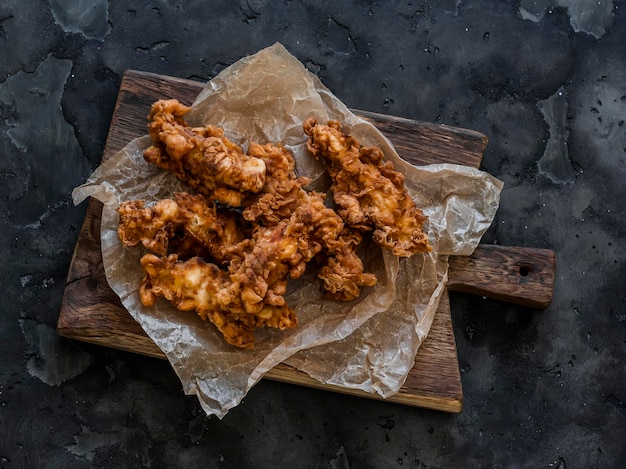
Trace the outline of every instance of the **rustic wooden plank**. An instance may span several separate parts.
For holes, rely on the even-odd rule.
[[[370,121],[389,138],[400,157],[413,164],[422,165],[433,163],[447,163],[462,164],[475,167],[479,166],[488,141],[485,135],[471,130],[411,120],[394,116],[389,116],[358,110],[353,110],[356,114]]]
[[[549,306],[552,300],[556,269],[555,254],[552,250],[520,247],[506,247],[494,245],[482,245],[470,256],[456,256],[450,258],[450,272],[448,286],[449,291],[457,291],[475,294],[528,306],[533,308],[544,309]]]
[[[122,306],[118,298],[109,288],[103,270],[100,246],[100,217],[102,206],[98,201],[91,200],[72,260],[57,328],[60,335],[106,346],[162,358],[163,354]],[[459,413],[462,407],[462,390],[447,294],[436,315],[429,334],[417,356],[415,365],[401,391],[389,401]],[[361,111],[354,111],[376,124],[390,139],[402,157],[413,163],[452,162],[478,167],[487,141],[483,134],[468,130],[436,125]],[[128,71],[123,78],[103,156],[104,161],[121,149],[131,140],[146,133],[146,117],[153,101],[163,98],[175,98],[187,104],[192,102],[205,84],[187,80],[134,71]],[[267,378],[281,381],[371,397],[367,394],[324,385],[285,365],[280,365],[268,373]]]

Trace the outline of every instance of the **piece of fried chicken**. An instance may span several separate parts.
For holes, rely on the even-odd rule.
[[[295,314],[286,305],[276,306],[265,304],[254,315],[244,311],[237,295],[232,297],[227,294],[232,282],[228,273],[198,257],[194,257],[180,262],[175,254],[165,257],[159,257],[153,254],[146,254],[140,259],[146,275],[139,289],[140,300],[144,306],[153,306],[161,295],[169,301],[180,311],[195,311],[202,319],[211,321],[222,334],[226,342],[240,348],[251,349],[254,345],[254,330],[265,326],[282,329],[295,327],[298,323]]]
[[[178,179],[196,191],[220,202],[236,207],[241,205],[246,195],[259,192],[265,183],[265,166],[262,160],[246,155],[240,147],[226,138],[222,129],[212,126],[193,128],[189,127],[183,117],[191,109],[174,99],[158,101],[154,103],[148,116],[149,122],[148,129],[154,143],[144,153],[145,160],[163,169],[174,172]]]
[[[246,220],[265,226],[272,226],[288,219],[299,233],[300,243],[307,242],[312,245],[309,252],[303,257],[307,263],[317,254],[323,265],[318,274],[329,297],[340,300],[348,301],[358,297],[363,287],[376,285],[376,279],[374,275],[364,272],[364,266],[356,252],[362,240],[361,235],[346,227],[342,220],[334,210],[324,205],[324,194],[306,191],[303,187],[311,181],[304,177],[295,177],[295,162],[291,154],[281,145],[267,144],[263,145],[252,143],[248,153],[265,161],[267,171],[266,183],[262,191],[253,203],[244,210],[243,215]],[[297,221],[292,220],[294,214]]]
[[[317,276],[322,282],[326,298],[341,301],[350,301],[359,297],[363,287],[376,285],[377,279],[374,274],[364,272],[363,263],[357,252],[362,242],[362,235],[358,232],[345,225],[338,238],[317,256],[321,265]]]
[[[314,118],[310,118],[303,125],[303,129],[309,137],[307,145],[310,152],[317,158],[322,157],[327,163],[328,171],[332,179],[332,189],[334,201],[340,207],[337,211],[347,224],[361,230],[373,230],[373,239],[381,245],[391,249],[394,254],[401,257],[408,257],[416,253],[431,250],[427,234],[421,230],[427,218],[417,207],[404,186],[404,176],[394,169],[393,162],[385,161],[382,151],[376,147],[362,147],[354,137],[342,132],[338,121],[329,121],[327,125],[318,124]]]
[[[244,255],[241,263],[232,262],[229,268],[233,282],[232,291],[241,291],[241,298],[246,311],[255,313],[262,308],[264,304],[279,306],[285,305],[285,296],[288,279],[297,279],[304,273],[307,263],[320,253],[325,245],[338,237],[343,227],[343,222],[334,211],[324,206],[324,195],[320,193],[310,193],[306,203],[299,205],[289,217],[281,220],[275,225],[266,226],[258,225],[253,234],[253,249]]]
[[[295,160],[289,151],[282,145],[269,143],[262,145],[255,142],[251,142],[248,149],[248,154],[264,162],[266,169],[266,179],[263,188],[257,195],[250,199],[249,204],[243,212],[243,216],[247,221],[266,226],[270,226],[290,217],[299,205],[306,204],[309,198],[309,194],[304,188],[311,180],[305,177],[297,177],[295,173]]]
[[[146,207],[144,201],[136,200],[124,202],[116,209],[120,216],[118,231],[119,238],[126,247],[141,244],[147,249],[160,255],[175,253],[181,258],[187,258],[197,256],[212,260],[220,265],[225,265],[247,248],[246,234],[240,226],[237,216],[223,210],[218,210],[215,204],[201,195],[193,195],[186,193],[176,193],[173,199],[162,199],[150,207]]]

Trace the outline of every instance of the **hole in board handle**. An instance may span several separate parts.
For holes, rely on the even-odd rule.
[[[531,274],[532,270],[531,266],[527,265],[521,265],[519,269],[519,274],[523,277],[525,277]]]

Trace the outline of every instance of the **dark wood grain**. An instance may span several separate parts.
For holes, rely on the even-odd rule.
[[[163,353],[124,308],[107,283],[102,264],[100,240],[100,218],[102,206],[98,201],[90,200],[71,263],[56,331],[62,336],[164,359]],[[415,365],[401,391],[387,401],[453,412],[461,412],[463,395],[447,294],[437,311],[432,327],[417,356]],[[417,164],[445,162],[479,166],[487,141],[484,135],[468,130],[425,123],[361,111],[354,111],[378,126],[389,138],[403,158]],[[146,134],[146,117],[153,102],[163,98],[175,98],[187,104],[191,103],[204,85],[198,82],[129,70],[123,77],[102,160],[108,159],[133,139]],[[365,393],[321,384],[289,366],[280,364],[265,376],[269,379],[369,397],[375,397]],[[488,287],[488,278],[478,285],[470,273],[471,268],[481,268],[481,252],[490,255],[490,251],[478,251],[469,264],[462,261],[451,264],[460,268],[460,275],[450,274],[456,288],[481,292]],[[521,298],[525,294],[522,287],[514,290]],[[495,292],[506,296],[504,290]]]
[[[450,271],[448,289],[452,291],[458,291],[470,293],[515,303],[534,308],[543,309],[547,308],[552,301],[556,267],[555,253],[551,250],[544,249],[517,247],[505,247],[494,245],[482,245],[470,256],[456,256],[450,258]]]
[[[423,122],[418,122],[398,117],[384,115],[358,110],[353,110],[356,114],[370,121],[391,140],[400,157],[413,164],[420,165],[430,164],[434,162],[443,163],[465,164],[469,166],[478,167],[487,144],[487,138],[484,134],[469,130]]]

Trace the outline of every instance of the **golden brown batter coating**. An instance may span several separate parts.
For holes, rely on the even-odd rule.
[[[362,232],[373,232],[373,239],[402,257],[430,249],[427,237],[421,229],[426,218],[413,202],[403,185],[403,176],[386,161],[378,148],[364,148],[352,137],[342,133],[337,122],[319,126],[313,118],[303,125],[309,138],[308,147],[315,157],[324,157],[333,180],[332,191],[338,211],[325,205],[326,194],[304,189],[311,180],[296,176],[294,158],[282,145],[250,143],[248,155],[225,137],[223,131],[215,127],[190,128],[183,119],[189,109],[174,99],[155,102],[150,113],[149,131],[154,143],[144,154],[145,159],[174,174],[200,194],[177,193],[172,199],[164,199],[147,208],[142,201],[129,201],[120,205],[119,238],[125,246],[143,245],[149,252],[140,259],[145,275],[139,290],[140,300],[146,306],[153,305],[161,296],[182,311],[195,310],[200,317],[213,323],[229,344],[243,348],[253,348],[255,329],[264,326],[282,329],[295,327],[298,319],[285,300],[288,281],[299,278],[314,258],[320,265],[318,275],[328,298],[347,301],[360,297],[363,287],[376,285],[376,276],[366,272],[357,251],[363,240]],[[225,205],[239,208],[226,212],[219,208]]]
[[[408,257],[415,253],[432,250],[427,235],[421,230],[427,218],[417,207],[404,186],[404,176],[394,169],[393,162],[385,161],[382,151],[376,147],[363,147],[353,136],[342,133],[340,123],[331,120],[327,125],[318,124],[314,118],[310,118],[303,125],[305,133],[309,136],[308,149],[317,158],[322,157],[328,164],[328,171],[333,181],[332,188],[334,200],[339,207],[338,212],[348,225],[361,230],[373,230],[373,237],[376,242],[390,249],[397,256]]]
[[[306,221],[300,223],[301,236],[314,244],[315,255],[320,254],[319,258],[324,266],[318,274],[329,297],[346,301],[358,298],[363,286],[373,286],[376,282],[375,275],[364,273],[363,265],[356,251],[362,240],[360,234],[345,227],[344,223],[334,210],[324,205],[325,194],[317,192],[308,192],[302,187],[311,181],[303,177],[296,177],[294,170],[295,162],[291,154],[281,146],[270,144],[263,145],[250,144],[249,153],[263,160],[267,169],[266,183],[260,196],[243,213],[245,219],[268,226],[288,218],[306,206],[310,212]],[[306,262],[312,259],[310,254]],[[305,230],[311,230],[309,235]]]
[[[322,265],[317,276],[322,280],[327,298],[342,301],[349,301],[359,297],[364,286],[374,286],[378,281],[374,274],[364,272],[364,267],[361,259],[357,253],[358,248],[362,241],[362,236],[357,231],[344,227],[339,236],[336,243],[332,243],[320,256]]]
[[[213,264],[207,263],[199,257],[194,257],[181,263],[175,254],[163,258],[152,254],[146,254],[140,260],[146,274],[139,291],[141,302],[146,306],[153,306],[159,297],[163,297],[170,301],[179,311],[195,311],[202,319],[211,321],[223,335],[226,342],[232,345],[243,348],[253,348],[254,340],[254,330],[259,327],[267,326],[282,329],[293,327],[298,323],[294,314],[287,306],[264,305],[256,314],[249,314],[242,309],[239,296],[230,296],[231,281],[228,273]]]
[[[230,270],[234,289],[241,290],[242,301],[246,311],[255,312],[261,308],[263,304],[285,305],[284,295],[288,279],[298,279],[304,272],[307,264],[317,255],[332,246],[341,244],[340,235],[344,227],[343,221],[332,209],[325,207],[323,193],[307,193],[307,200],[296,208],[289,218],[281,220],[273,226],[259,226],[254,233],[253,238],[254,245],[251,252],[244,254],[241,264],[231,263]],[[329,255],[334,254],[328,250]]]
[[[226,264],[244,249],[240,244],[246,242],[246,237],[236,217],[230,213],[217,210],[216,205],[201,195],[192,195],[185,193],[176,193],[174,199],[164,199],[147,208],[143,201],[132,200],[122,203],[117,210],[120,215],[118,235],[124,245],[133,246],[140,243],[147,249],[162,256],[174,251],[182,258],[200,256],[211,259],[219,264]]]
[[[201,128],[190,128],[184,120],[184,116],[190,108],[173,99],[154,102],[148,117],[150,122],[148,128],[154,144],[144,152],[145,160],[163,169],[174,172],[177,178],[196,191],[213,199],[232,206],[240,206],[246,195],[259,192],[265,183],[265,166],[262,160],[246,155],[241,148],[225,137],[223,130],[213,126]]]

